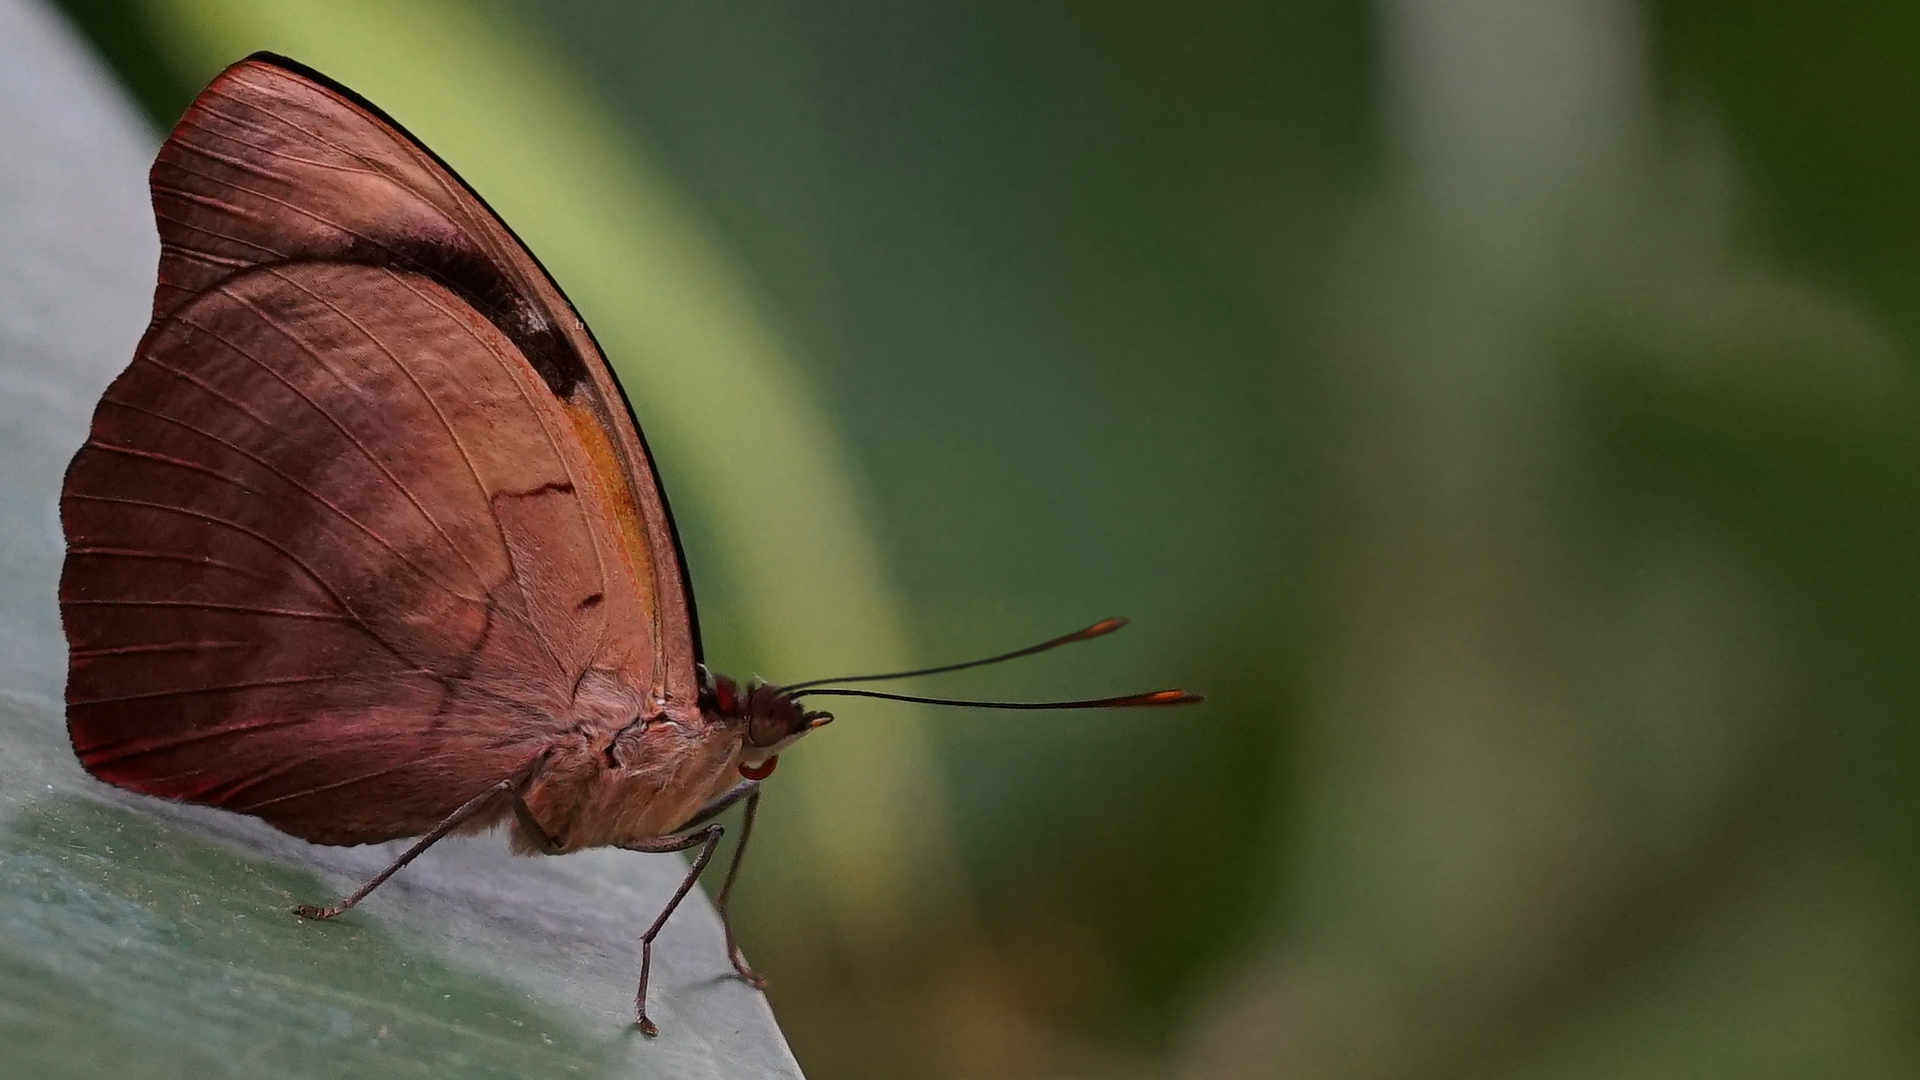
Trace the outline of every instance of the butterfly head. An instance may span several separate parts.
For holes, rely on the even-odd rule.
[[[800,702],[779,687],[755,680],[743,688],[731,678],[703,670],[704,682],[701,698],[702,710],[712,717],[740,727],[742,731],[741,773],[751,779],[759,779],[770,773],[775,757],[809,731],[832,721],[832,713],[806,710]]]

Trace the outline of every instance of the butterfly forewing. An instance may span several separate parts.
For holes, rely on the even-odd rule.
[[[498,327],[546,384],[586,446],[611,504],[626,556],[648,588],[646,599],[653,640],[662,643],[651,682],[668,701],[691,700],[697,689],[698,638],[684,570],[663,492],[619,386],[583,323],[534,257],[478,196],[422,145],[370,104],[291,60],[260,54],[227,70],[198,97],[158,155],[150,179],[163,243],[154,321],[219,280],[245,268],[287,259],[329,259],[408,270],[441,282]]]

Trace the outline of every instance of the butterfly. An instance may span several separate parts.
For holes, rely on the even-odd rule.
[[[93,777],[132,791],[249,814],[311,843],[349,845],[419,838],[389,866],[339,903],[296,910],[315,920],[339,916],[446,834],[505,826],[517,853],[560,854],[604,845],[644,852],[695,851],[686,878],[642,936],[635,1025],[657,1035],[645,1008],[653,940],[716,852],[722,811],[744,800],[742,835],[718,898],[731,964],[758,987],[725,914],[765,779],[788,746],[833,718],[803,700],[832,694],[1022,709],[1157,705],[1199,700],[1179,689],[1074,703],[957,702],[829,685],[959,670],[1102,635],[1123,624],[1116,618],[1011,654],[919,671],[789,684],[740,683],[705,668],[687,565],[662,485],[627,397],[584,322],[527,247],[446,164],[371,103],[300,63],[262,52],[225,69],[193,102],[160,150],[149,179],[162,244],[153,314],[129,367],[107,388],[65,479],[59,510],[68,545],[58,594],[70,652],[66,715],[74,752]]]

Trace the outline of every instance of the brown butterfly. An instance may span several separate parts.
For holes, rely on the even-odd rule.
[[[77,757],[93,776],[130,790],[247,813],[316,844],[422,839],[340,903],[297,911],[318,920],[341,914],[445,834],[509,824],[516,852],[553,854],[609,845],[647,853],[699,849],[680,888],[642,936],[636,1025],[650,1036],[646,991],[653,938],[711,858],[723,832],[712,817],[744,798],[742,836],[717,902],[723,919],[764,779],[785,747],[832,717],[801,706],[803,696],[836,694],[1020,709],[1155,705],[1199,700],[1178,690],[1083,702],[967,703],[822,685],[959,670],[1109,633],[1119,619],[997,658],[891,675],[744,687],[703,667],[693,594],[667,501],[626,398],[591,334],[534,256],[453,171],[376,107],[315,72],[276,55],[257,54],[224,71],[199,95],[161,148],[150,178],[162,249],[152,320],[129,367],[110,385],[66,477],[60,508],[68,545],[59,594],[69,646],[68,728]],[[727,928],[729,959],[744,980],[763,985]]]

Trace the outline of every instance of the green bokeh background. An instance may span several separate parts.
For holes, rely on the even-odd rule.
[[[623,366],[682,520],[716,666],[781,679],[1005,648],[1117,612],[1137,625],[1111,641],[937,685],[1004,696],[1103,693],[1178,682],[1208,691],[1191,712],[1034,717],[859,707],[782,763],[740,906],[743,932],[800,1061],[813,1076],[1753,1077],[1915,1075],[1920,1062],[1920,395],[1920,14],[1900,1],[1575,0],[1004,3],[544,0],[397,4],[72,0],[64,5],[162,129],[218,67],[256,47],[282,50],[357,87],[434,145],[530,240]],[[620,245],[657,242],[687,253],[684,276],[635,281]],[[436,73],[480,67],[488,94],[436,93]],[[541,146],[504,138],[545,124]]]

